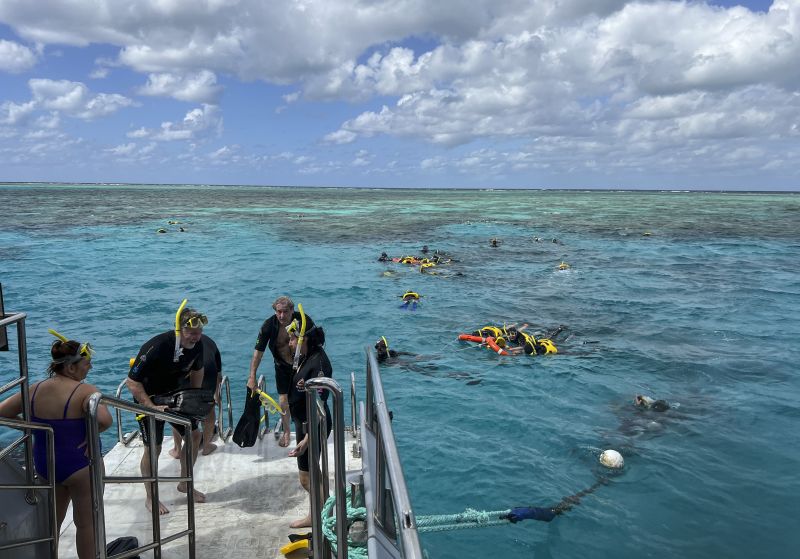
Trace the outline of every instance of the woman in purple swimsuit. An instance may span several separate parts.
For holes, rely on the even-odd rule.
[[[76,528],[76,545],[79,559],[95,558],[94,536],[92,523],[90,479],[85,420],[89,396],[98,390],[95,386],[83,383],[91,367],[91,347],[76,341],[59,339],[54,342],[51,348],[52,361],[48,369],[51,377],[32,386],[30,401],[32,420],[52,426],[54,433],[56,498],[57,518],[60,531],[69,503],[73,502],[73,518]],[[47,469],[47,445],[45,432],[36,431],[34,435],[34,460],[37,474],[45,479],[50,479]],[[0,403],[0,416],[13,418],[22,413],[21,392]],[[99,429],[103,431],[112,424],[112,418],[106,406],[102,405],[98,408]]]

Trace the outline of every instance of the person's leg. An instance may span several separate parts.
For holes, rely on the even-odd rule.
[[[76,529],[76,551],[79,559],[95,559],[94,529],[92,513],[91,482],[89,468],[85,467],[72,475],[65,482],[68,486],[69,492],[72,498],[73,510],[73,519]]]
[[[169,451],[169,455],[175,459],[179,459],[181,455],[182,449],[182,437],[173,426],[172,433],[174,445],[173,448]]]
[[[283,432],[279,441],[279,446],[284,447],[288,447],[290,440],[290,428],[288,394],[279,394],[279,402],[283,414],[281,418]]]
[[[68,507],[70,503],[71,496],[68,487],[61,484],[56,484],[55,489],[55,503],[57,515],[57,523],[59,531],[60,532],[61,527],[65,518]]]
[[[191,449],[192,459],[192,464],[196,463],[196,461],[201,442],[202,433],[197,429],[197,425],[193,423],[193,428],[190,434],[192,447]],[[188,465],[186,461],[186,451],[182,452],[180,457],[181,463],[181,477],[186,477],[188,474]],[[194,488],[193,494],[195,503],[206,503],[206,495]],[[177,488],[179,492],[186,493],[188,489],[188,484],[185,482],[179,482]]]
[[[213,438],[216,418],[215,408],[212,408],[210,412],[203,421],[202,434],[202,454],[207,455],[213,452],[217,449],[217,446],[211,442]]]
[[[150,460],[150,447],[149,443],[151,434],[148,427],[149,422],[145,416],[138,419],[140,431],[144,445],[144,450],[140,466],[140,470],[143,477],[151,477]],[[155,421],[154,444],[156,467],[157,468],[163,440],[164,425],[164,421]],[[152,511],[152,484],[148,482],[144,483],[146,494],[146,509]],[[160,515],[166,514],[170,511],[164,504],[159,501],[158,506]]]
[[[299,470],[299,480],[301,485],[309,495],[309,508],[310,506],[310,476],[308,471]],[[311,518],[310,513],[304,517],[290,523],[290,528],[302,528],[311,526]]]

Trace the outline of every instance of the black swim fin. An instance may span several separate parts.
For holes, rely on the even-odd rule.
[[[260,400],[255,393],[253,395],[248,387],[245,404],[244,411],[240,419],[237,424],[232,437],[234,443],[242,447],[253,447],[257,439],[260,424],[261,410],[261,405]]]

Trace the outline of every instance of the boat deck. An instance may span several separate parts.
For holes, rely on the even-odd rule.
[[[206,493],[207,503],[195,503],[196,555],[198,559],[216,559],[224,557],[247,557],[274,558],[283,557],[278,550],[289,541],[289,533],[309,533],[311,528],[291,529],[288,524],[309,512],[309,497],[299,484],[296,459],[287,455],[288,450],[295,446],[294,433],[289,448],[280,447],[271,432],[250,448],[240,448],[231,441],[216,440],[217,450],[208,456],[199,455],[194,470],[196,490]],[[145,496],[143,484],[114,484],[106,484],[104,496],[107,542],[122,536],[136,536],[141,546],[152,540],[151,516],[144,505]],[[178,493],[175,482],[161,482],[159,486],[160,498],[171,512],[161,517],[161,533],[164,538],[187,528],[186,494]],[[126,476],[139,475],[139,465],[143,451],[142,439],[138,438],[127,447],[117,444],[104,458],[107,476]],[[75,557],[75,530],[70,510],[62,527],[58,557],[65,558]],[[159,462],[159,475],[179,476],[179,462],[167,453],[172,447],[171,437],[166,436]],[[188,555],[188,539],[184,537],[165,545],[162,550],[163,559],[186,559]],[[347,432],[346,467],[348,471],[360,470],[360,459],[354,459],[350,450],[355,439]],[[333,445],[331,436],[328,443],[329,472],[333,472]],[[153,557],[152,550],[141,557]]]

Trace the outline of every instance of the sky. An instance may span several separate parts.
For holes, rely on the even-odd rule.
[[[551,0],[0,0],[0,181],[104,182],[389,187],[800,190],[800,0],[685,1]]]

